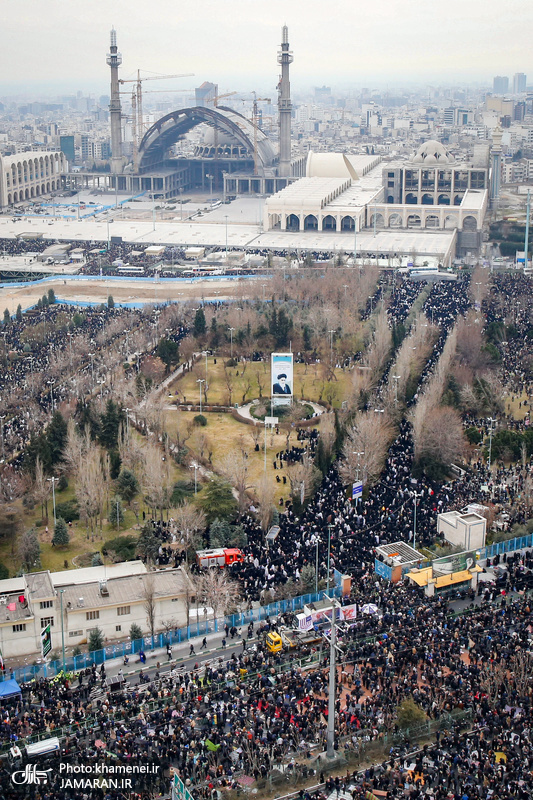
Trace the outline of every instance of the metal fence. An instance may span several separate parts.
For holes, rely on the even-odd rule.
[[[128,657],[141,651],[147,652],[188,641],[209,634],[223,631],[225,626],[240,627],[251,622],[259,622],[286,612],[295,612],[312,603],[321,599],[326,592],[322,591],[284,600],[244,612],[217,619],[199,619],[192,625],[136,640],[109,645],[102,649],[66,658],[65,663],[67,672],[73,672],[90,667],[94,664],[99,665],[111,659]],[[52,678],[63,670],[63,660],[59,660],[26,666],[1,674],[1,680],[15,678],[20,684],[43,677]],[[341,596],[341,587],[332,587],[329,591],[329,596]]]
[[[533,533],[527,535],[492,544],[485,547],[484,552],[482,550],[482,558],[491,558],[495,556],[531,547],[533,546]]]

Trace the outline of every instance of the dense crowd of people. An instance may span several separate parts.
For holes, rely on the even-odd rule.
[[[297,655],[319,661],[308,669],[289,654],[269,652],[264,633],[280,623],[273,619],[230,640],[223,655],[192,669],[140,675],[138,684],[111,691],[105,673],[96,669],[59,683],[42,680],[23,687],[21,695],[3,703],[0,712],[0,747],[6,748],[32,733],[62,731],[62,759],[74,764],[97,764],[103,756],[120,765],[136,760],[162,767],[156,775],[145,775],[138,785],[138,794],[168,790],[168,771],[172,766],[202,800],[214,797],[213,792],[237,787],[239,777],[264,778],[278,766],[304,761],[326,794],[347,791],[355,798],[371,798],[374,791],[393,800],[505,800],[530,798],[533,786],[531,655],[529,651],[533,619],[526,578],[533,565],[532,552],[507,556],[502,580],[482,582],[458,609],[445,597],[428,598],[415,587],[377,582],[373,569],[376,546],[398,540],[415,542],[414,516],[416,507],[416,546],[434,543],[437,514],[475,502],[513,510],[506,524],[526,521],[526,505],[519,503],[529,474],[526,466],[497,464],[495,471],[476,458],[462,477],[446,484],[412,476],[413,440],[410,422],[404,418],[389,449],[382,476],[360,503],[351,503],[335,464],[327,472],[316,494],[300,514],[290,502],[279,519],[279,533],[267,549],[253,513],[241,520],[248,539],[243,562],[232,564],[228,573],[239,582],[246,602],[268,601],[290,580],[299,581],[305,566],[314,566],[318,550],[319,579],[326,580],[328,565],[352,576],[352,589],[342,602],[359,607],[354,622],[339,627],[339,661],[335,703],[337,746],[358,752],[368,743],[399,735],[398,708],[411,697],[428,724],[436,723],[436,741],[415,752],[407,731],[403,751],[393,750],[382,764],[326,781],[315,755],[325,748],[328,714],[328,655],[307,649]],[[422,309],[439,329],[434,346],[420,376],[419,390],[432,375],[453,324],[470,306],[467,281],[436,283],[428,292]],[[36,800],[115,799],[114,791],[88,790],[83,796],[63,789],[56,771],[48,787],[32,786],[28,795]],[[391,326],[405,321],[422,285],[402,284],[392,294],[387,310]],[[276,473],[315,450],[318,435],[310,432],[289,449],[276,453]],[[514,391],[521,392],[529,384],[517,352],[501,343],[505,369],[513,370]],[[176,558],[169,545],[170,526],[156,523],[162,558]],[[516,327],[529,324],[526,310],[516,313]],[[385,285],[380,284],[366,313],[382,298]],[[506,314],[491,300],[491,320]],[[375,613],[362,613],[363,605],[377,608]],[[10,800],[13,787],[0,790]],[[301,800],[310,800],[309,792],[300,791]]]

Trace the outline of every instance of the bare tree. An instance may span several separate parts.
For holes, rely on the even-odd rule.
[[[320,480],[321,476],[320,471],[316,468],[310,455],[306,452],[299,461],[289,465],[287,471],[291,489],[292,496],[298,498],[301,503],[312,495]]]
[[[217,568],[210,568],[204,571],[197,581],[198,590],[197,605],[199,600],[213,609],[214,618],[225,615],[230,612],[236,607],[240,597],[240,586],[238,582],[229,578],[225,571]]]
[[[352,425],[347,432],[347,439],[343,449],[343,459],[338,470],[346,483],[355,480],[358,473],[363,483],[372,485],[379,476],[383,468],[389,446],[394,436],[395,428],[387,414],[371,412],[359,412],[356,416]]]
[[[75,476],[77,473],[83,460],[85,451],[85,445],[84,438],[78,432],[73,418],[70,418],[67,423],[67,442],[63,454],[62,459],[65,465],[67,473]]]
[[[320,416],[319,432],[325,455],[328,459],[331,456],[335,442],[336,437],[335,422],[335,414],[331,412],[329,413],[325,413]]]
[[[274,506],[275,491],[271,482],[263,474],[256,487],[256,497],[259,504],[259,518],[262,530],[266,532],[272,521]]]
[[[88,539],[90,532],[94,539],[98,517],[102,518],[103,508],[105,504],[106,488],[106,469],[102,461],[100,447],[90,444],[86,452],[78,473],[77,490],[76,495],[78,500],[81,518],[85,520]]]
[[[422,426],[418,428],[414,454],[416,461],[432,461],[448,467],[463,457],[465,449],[464,431],[460,415],[456,410],[448,406],[439,406],[426,415]]]
[[[159,510],[161,521],[163,518],[163,509],[168,507],[172,484],[172,479],[168,454],[164,455],[158,446],[147,442],[145,449],[145,459],[143,467],[142,486],[147,504],[155,511]]]
[[[364,360],[364,364],[369,368],[371,384],[375,385],[381,376],[390,353],[392,341],[392,335],[388,323],[386,310],[382,309],[378,314],[375,321],[375,327],[370,345],[367,351]]]
[[[48,499],[51,492],[51,487],[50,483],[46,478],[39,455],[37,456],[35,466],[35,477],[33,483],[33,494],[36,503],[38,503],[41,507],[41,517],[44,518],[44,517],[48,518]]]
[[[155,582],[153,573],[150,573],[144,577],[143,586],[141,593],[141,597],[143,601],[143,607],[146,613],[146,617],[150,634],[153,638],[156,628],[156,601]]]
[[[237,498],[240,514],[244,513],[248,505],[248,490],[252,488],[248,474],[248,453],[242,448],[238,451],[233,451],[227,454],[223,459],[220,465],[220,472],[233,486],[237,494]]]
[[[201,535],[206,527],[206,517],[202,510],[198,509],[191,503],[185,502],[174,511],[173,515],[177,529],[181,537],[181,541],[185,549],[187,562],[189,551],[200,549],[202,540]]]

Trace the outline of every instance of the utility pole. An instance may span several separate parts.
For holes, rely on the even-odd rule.
[[[416,536],[417,514],[417,501],[421,494],[417,494],[416,491],[413,493],[414,507],[414,514],[413,537],[413,549],[417,550],[416,549]]]
[[[336,677],[336,617],[337,605],[335,599],[332,599],[331,631],[330,640],[330,656],[329,675],[328,698],[327,746],[326,756],[332,760],[335,756],[335,699]]]
[[[199,383],[199,389],[200,409],[200,414],[202,414],[202,385],[205,381],[205,379],[199,379],[198,378],[197,383]]]
[[[56,511],[55,490],[55,484],[56,476],[51,476],[53,477],[46,479],[52,483],[53,501],[53,507],[54,525],[54,529],[57,521],[56,518]]]
[[[64,625],[63,602],[63,595],[66,590],[62,589],[60,591],[60,603],[61,625],[62,652],[62,667],[64,675],[66,672],[65,643],[64,634]]]

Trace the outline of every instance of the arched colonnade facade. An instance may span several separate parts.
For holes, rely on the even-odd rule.
[[[439,207],[401,206],[378,205],[365,208],[365,215],[343,212],[329,213],[327,208],[313,213],[281,211],[268,213],[268,230],[297,231],[314,230],[320,232],[353,232],[357,224],[357,231],[374,227],[374,216],[376,229],[409,229],[414,228],[432,230],[466,230],[473,231],[481,229],[483,220],[483,209]]]
[[[0,206],[7,206],[37,198],[55,191],[61,188],[61,176],[67,171],[67,160],[62,152],[26,152],[11,156],[1,157],[0,162]]]

